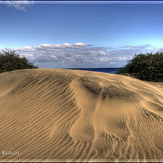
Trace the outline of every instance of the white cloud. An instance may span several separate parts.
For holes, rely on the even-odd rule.
[[[88,45],[81,43],[75,43],[73,44],[65,43],[63,44],[41,44],[36,47],[36,49],[41,50],[45,50],[43,49],[48,50],[52,50],[67,49],[77,49],[82,48],[88,46]]]
[[[68,43],[64,43],[63,46],[67,46],[67,47],[72,45]]]
[[[16,9],[17,10],[26,11],[26,7],[30,7],[31,4],[33,4],[33,1],[28,1],[24,0],[20,1],[15,1],[9,0],[11,1],[5,1],[8,7],[12,7]]]
[[[98,58],[100,59],[98,60],[103,62],[104,61],[108,61],[109,59],[105,57],[100,57],[102,58]]]
[[[30,61],[35,62],[37,63],[40,68],[69,68],[100,67],[119,67],[124,66],[127,62],[129,60],[136,54],[143,53],[152,52],[154,53],[161,50],[162,49],[157,49],[154,47],[150,45],[130,46],[126,46],[114,49],[110,48],[98,47],[88,44],[82,43],[75,43],[73,44],[66,43],[62,44],[41,44],[34,47],[32,47],[26,46],[14,49],[19,55],[27,57]],[[0,49],[3,50],[8,50],[6,49]]]
[[[34,51],[35,49],[31,47],[25,46],[20,48],[16,49],[18,50],[23,51]]]
[[[75,43],[74,44],[74,45],[81,46],[86,46],[86,44],[79,42]]]

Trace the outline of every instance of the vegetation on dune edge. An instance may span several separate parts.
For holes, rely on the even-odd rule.
[[[158,82],[163,82],[163,52],[158,52],[155,54],[150,53],[144,54],[135,54],[135,56],[131,60],[127,62],[127,64],[118,71],[117,74],[130,76],[136,78],[141,79],[139,80]],[[4,52],[0,53],[0,73],[16,70],[25,69],[35,69],[39,67],[37,66],[36,66],[32,63],[25,57],[21,57],[14,51],[2,51]]]
[[[20,57],[17,53],[16,55],[15,51],[2,51],[4,52],[0,53],[0,73],[16,70],[25,69],[34,69],[39,67],[37,66],[36,66],[32,63],[29,61],[28,61],[26,57]]]
[[[163,52],[158,52],[155,54],[150,53],[144,54],[139,54],[134,56],[132,60],[128,61],[129,62],[116,73],[118,74],[125,75],[137,78],[141,80],[147,81],[162,82],[163,82]]]

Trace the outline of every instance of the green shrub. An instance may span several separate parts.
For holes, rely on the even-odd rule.
[[[38,68],[38,66],[34,66],[34,64],[28,61],[26,57],[22,57],[22,59],[17,53],[16,55],[15,51],[7,51],[9,52],[3,51],[3,53],[0,53],[0,73],[6,72],[9,71],[17,70],[22,69],[29,69]]]
[[[140,80],[151,81],[163,82],[163,52],[158,52],[155,54],[149,53],[145,54],[141,54],[135,55],[133,59],[127,62],[126,66],[122,67],[117,73],[117,74],[121,74],[125,75],[128,74],[133,77],[140,79]]]

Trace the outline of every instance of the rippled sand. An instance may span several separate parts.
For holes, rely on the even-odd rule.
[[[20,161],[19,159],[31,161],[57,161],[83,161],[97,161],[101,160],[106,161],[127,161],[125,160],[133,161],[152,160],[157,161],[163,159],[163,94],[162,83],[158,84],[145,82],[125,76],[113,74],[108,74],[97,72],[74,70],[44,69],[36,70],[25,70],[9,72],[0,74],[0,161],[3,162],[5,160]],[[5,151],[20,151],[16,154],[10,153],[1,153]]]

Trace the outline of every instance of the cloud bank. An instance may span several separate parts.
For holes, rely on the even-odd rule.
[[[34,47],[32,47],[26,46],[14,49],[0,49],[3,50],[13,50],[17,52],[20,56],[24,56],[28,58],[31,62],[36,62],[37,65],[41,68],[106,68],[104,67],[116,68],[124,66],[127,62],[128,60],[132,59],[135,54],[151,52],[155,53],[156,52],[161,50],[162,49],[157,49],[149,44],[145,45],[135,46],[125,46],[117,48],[101,47],[97,47],[93,45],[79,42],[77,43],[71,44],[67,43],[61,44],[40,44]]]

